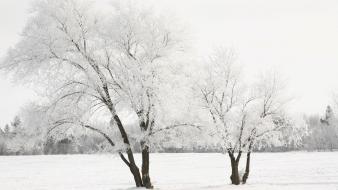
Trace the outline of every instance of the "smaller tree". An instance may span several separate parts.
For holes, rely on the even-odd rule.
[[[320,119],[321,123],[328,125],[333,124],[335,117],[334,119],[334,114],[332,109],[330,105],[328,105],[325,112],[324,118],[322,118]]]
[[[10,128],[8,124],[6,124],[4,129],[4,133],[5,135],[9,135],[10,131]]]
[[[324,145],[325,149],[327,149],[331,151],[333,151],[333,149],[338,148],[338,138],[337,121],[334,115],[333,109],[332,109],[330,105],[328,105],[325,112],[324,117],[320,119],[319,132],[319,133],[315,135],[321,134],[320,141],[321,139],[321,144]]]
[[[5,133],[4,132],[1,127],[0,130],[0,136],[4,136]]]
[[[17,135],[16,134],[21,132],[21,127],[22,123],[20,118],[19,116],[15,116],[12,122],[11,123],[13,134],[13,135]]]
[[[207,65],[207,75],[198,88],[202,102],[202,107],[205,111],[205,121],[209,123],[207,126],[211,126],[208,133],[212,135],[212,141],[220,146],[224,153],[228,154],[230,159],[232,172],[230,177],[232,184],[238,185],[241,181],[238,168],[242,153],[247,152],[246,172],[242,178],[242,182],[245,183],[249,176],[250,160],[250,155],[254,147],[264,144],[269,145],[287,143],[283,137],[284,131],[294,131],[296,127],[296,123],[285,114],[282,108],[289,99],[285,99],[284,92],[276,75],[261,78],[256,84],[249,85],[244,82],[241,77],[240,67],[236,63],[233,51],[227,50],[221,50],[214,53]],[[299,139],[298,135],[293,139]],[[300,126],[305,126],[303,122]],[[293,136],[293,133],[288,134]]]
[[[6,149],[5,138],[5,134],[3,130],[2,129],[1,127],[0,129],[0,155],[2,155],[6,153]]]
[[[11,125],[15,128],[19,128],[21,124],[21,120],[20,120],[19,116],[15,116],[13,122],[12,120]]]

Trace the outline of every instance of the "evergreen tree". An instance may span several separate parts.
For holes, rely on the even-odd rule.
[[[3,132],[2,128],[0,128],[0,136],[4,136],[4,130]]]
[[[4,130],[5,135],[8,135],[10,132],[10,128],[8,124],[6,124]]]
[[[14,129],[20,127],[21,125],[21,121],[19,117],[17,116],[16,115],[12,123],[10,124],[12,125]]]
[[[334,118],[334,114],[332,109],[330,105],[328,105],[326,109],[324,119],[320,119],[321,123],[329,125],[331,124]]]
[[[15,135],[19,133],[20,132],[20,128],[22,123],[19,117],[17,116],[16,115],[14,119],[12,123],[11,121],[11,124],[13,132]]]

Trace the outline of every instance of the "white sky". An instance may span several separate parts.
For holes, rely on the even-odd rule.
[[[153,2],[154,7],[176,14],[178,19],[186,22],[192,33],[193,44],[200,54],[205,54],[214,46],[233,47],[238,54],[240,60],[253,75],[267,68],[276,68],[288,78],[290,88],[297,100],[293,102],[292,109],[297,112],[314,113],[322,113],[331,99],[333,91],[338,90],[338,0],[332,0],[200,0],[146,0]],[[15,42],[19,40],[19,34],[26,21],[30,0],[0,0],[0,55],[4,54],[9,46],[13,46]],[[16,87],[0,75],[0,126],[9,121],[23,104],[33,97],[31,91],[22,87]]]

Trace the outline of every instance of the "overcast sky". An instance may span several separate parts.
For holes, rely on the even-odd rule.
[[[255,75],[266,68],[270,69],[277,68],[282,74],[288,78],[289,87],[296,98],[291,108],[295,112],[314,113],[322,113],[332,97],[332,93],[338,89],[338,0],[333,0],[146,0],[154,3],[154,8],[175,13],[177,18],[187,23],[190,28],[193,44],[199,54],[204,54],[214,46],[222,46],[234,48],[238,54],[240,62],[246,65],[251,74]],[[27,19],[29,4],[30,0],[0,0],[0,56],[4,55],[7,49],[19,40],[20,33]],[[24,103],[32,99],[33,93],[28,89],[10,83],[4,76],[0,76],[0,126],[10,120]]]

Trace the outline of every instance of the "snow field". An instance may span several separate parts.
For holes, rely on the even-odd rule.
[[[167,190],[221,189],[258,190],[277,190],[281,189],[294,190],[304,189],[309,190],[315,189],[338,190],[338,152],[315,152],[311,153],[303,152],[293,152],[289,153],[256,153],[252,154],[252,165],[248,184],[237,186],[230,185],[230,169],[229,160],[227,155],[212,153],[178,153],[174,154],[164,153],[157,153],[151,154],[151,178],[156,189]],[[118,156],[106,154],[104,155],[66,155],[44,156],[7,156],[0,157],[0,190],[115,190],[134,189],[134,183],[128,169],[123,163]],[[244,168],[245,155],[243,155],[240,168]],[[140,162],[140,155],[135,155],[138,162]]]

